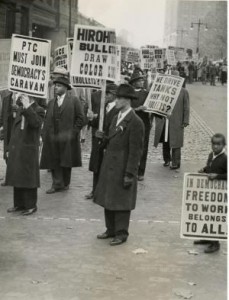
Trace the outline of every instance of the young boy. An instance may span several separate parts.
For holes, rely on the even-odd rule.
[[[211,137],[212,149],[213,150],[209,155],[207,162],[207,164],[203,169],[199,170],[199,173],[207,173],[210,180],[219,179],[223,180],[227,180],[227,156],[225,152],[225,148],[226,142],[224,135],[218,133],[214,135]],[[208,246],[205,250],[204,252],[207,253],[212,253],[219,250],[220,246],[219,241],[218,241],[199,240],[201,241],[194,241],[194,244],[208,244]]]

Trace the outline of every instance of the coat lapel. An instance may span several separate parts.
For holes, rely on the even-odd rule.
[[[69,99],[68,100],[69,96],[68,98],[67,93],[64,98],[63,102],[60,109],[60,113],[62,113],[64,109],[65,109],[68,103]]]

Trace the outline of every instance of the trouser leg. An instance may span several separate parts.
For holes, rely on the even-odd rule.
[[[163,149],[163,158],[165,163],[166,161],[166,163],[171,161],[171,157],[170,150],[171,150],[169,144],[169,142],[163,142],[162,151]]]
[[[14,207],[22,208],[23,209],[25,208],[24,205],[23,193],[23,189],[21,188],[14,187],[13,193]]]
[[[116,211],[114,212],[115,226],[115,236],[121,239],[121,240],[125,240],[128,238],[129,232],[128,233],[130,218],[131,211]]]
[[[70,185],[71,179],[71,171],[72,169],[68,167],[62,167],[63,177],[64,186],[66,187]]]
[[[26,210],[34,208],[37,206],[37,188],[26,188],[23,190],[24,206]]]
[[[94,195],[94,193],[99,179],[99,172],[93,172],[93,190],[92,191]]]
[[[139,174],[137,175],[144,176],[145,172],[147,159],[148,151],[149,142],[150,130],[150,126],[145,126],[145,133],[144,142],[143,151],[140,162],[138,173]]]
[[[53,183],[52,182],[52,187],[55,189],[60,189],[64,188],[65,184],[64,186],[63,170],[62,167],[59,166],[57,167],[56,168],[51,170]]]
[[[172,164],[173,166],[177,166],[180,167],[181,159],[181,148],[172,148]]]
[[[109,235],[114,235],[115,231],[115,212],[110,210],[104,209],[105,221],[105,223],[107,230],[106,230]]]

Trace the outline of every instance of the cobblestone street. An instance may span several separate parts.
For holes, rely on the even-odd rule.
[[[91,191],[92,175],[88,170],[90,151],[90,131],[87,132],[86,141],[83,147],[83,167],[73,170],[71,187],[69,191],[48,195],[44,193],[51,185],[50,173],[41,170],[41,187],[39,191],[38,212],[31,217],[9,216],[6,211],[12,204],[12,187],[0,187],[1,200],[0,205],[1,246],[0,251],[0,300],[95,300],[99,299],[106,300],[174,300],[182,299],[177,295],[181,292],[191,295],[188,299],[201,300],[226,300],[226,258],[227,252],[226,243],[222,242],[220,251],[210,255],[204,254],[202,246],[194,246],[192,240],[180,239],[180,222],[183,176],[184,172],[194,172],[204,166],[210,151],[210,138],[213,132],[220,131],[226,133],[225,120],[215,120],[215,126],[212,120],[219,110],[226,111],[226,87],[214,86],[207,96],[202,97],[202,107],[198,102],[205,88],[197,83],[188,87],[191,101],[191,114],[190,125],[185,130],[185,145],[182,151],[182,166],[179,172],[169,170],[163,166],[161,147],[153,148],[154,126],[151,134],[147,168],[145,180],[139,184],[137,206],[131,216],[130,235],[128,242],[118,247],[110,247],[107,241],[96,240],[96,235],[104,230],[103,209],[83,197]],[[212,103],[215,91],[218,92],[221,107],[207,106],[208,102]],[[3,178],[5,173],[5,165],[2,159],[2,143],[0,143],[0,177]],[[132,252],[142,247],[147,253],[137,255]]]

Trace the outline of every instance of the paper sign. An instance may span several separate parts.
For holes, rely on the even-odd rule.
[[[172,66],[176,66],[176,61],[175,54],[174,50],[166,49],[166,52],[167,64]]]
[[[75,25],[74,39],[71,68],[71,76],[80,76],[88,78],[104,79],[107,80],[116,81],[117,68],[116,55],[116,37],[114,29],[101,28],[93,26],[79,25]]]
[[[48,97],[48,85],[50,74],[50,57],[51,41],[30,37],[13,34],[12,39],[11,46],[10,61],[8,81],[8,89],[14,92],[19,92],[27,94],[31,96],[46,98]]]
[[[54,68],[57,67],[62,67],[68,70],[68,50],[67,45],[62,46],[55,49],[54,54]]]
[[[151,88],[144,104],[147,108],[147,112],[152,112],[166,117],[172,114],[172,112],[178,98],[184,79],[178,76],[157,73]]]
[[[101,79],[91,77],[91,78],[79,76],[71,76],[70,74],[70,80],[71,84],[73,87],[84,88],[97,89],[101,89]],[[73,38],[67,38],[67,45],[68,63],[68,70],[70,73],[72,56],[73,44]]]
[[[146,69],[150,70],[156,67],[155,55],[154,48],[141,48],[140,53],[141,65],[141,69]]]
[[[181,237],[191,239],[221,240],[227,240],[227,180],[209,180],[206,174],[195,174],[185,173],[184,180],[182,205],[181,228]]]
[[[8,77],[9,66],[10,60],[10,53],[11,43],[11,39],[0,39],[0,90],[3,90],[7,89]]]

